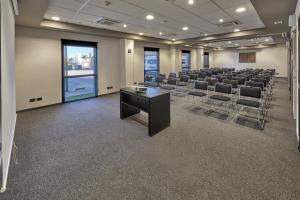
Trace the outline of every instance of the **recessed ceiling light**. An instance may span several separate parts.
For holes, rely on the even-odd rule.
[[[127,28],[127,24],[123,24],[123,27],[126,28]]]
[[[241,30],[238,29],[234,29],[234,32],[239,32]]]
[[[207,32],[206,34],[205,32],[204,36],[208,36]]]
[[[226,42],[229,44],[231,44],[231,41]]]
[[[281,20],[277,21],[274,21],[275,26],[276,25],[281,24],[283,24],[283,21]]]
[[[144,33],[142,32],[140,32],[139,35],[144,35]]]
[[[188,0],[188,4],[191,5],[193,5],[194,4],[194,0]]]
[[[189,27],[185,26],[181,29],[185,31],[189,30]]]
[[[266,39],[263,41],[267,42],[271,40],[270,39]]]
[[[177,39],[173,38],[172,41],[175,41]]]
[[[159,31],[159,35],[162,35],[164,33],[160,32]]]
[[[235,44],[233,45],[238,46],[240,44]]]
[[[240,13],[245,11],[246,9],[243,7],[239,7],[241,8],[237,8],[236,11],[236,12]]]
[[[190,47],[190,45],[185,45],[186,47]]]
[[[220,24],[221,23],[225,21],[221,18],[222,19],[219,19]]]
[[[154,16],[152,15],[147,15],[146,18],[148,20],[153,20],[154,18]]]
[[[204,46],[207,47],[206,43]]]
[[[54,16],[50,18],[55,21],[60,21],[60,18],[58,16]]]

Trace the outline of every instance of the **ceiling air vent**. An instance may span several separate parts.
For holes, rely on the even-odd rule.
[[[219,24],[219,27],[227,28],[230,27],[235,27],[241,25],[241,22],[240,22],[236,20],[237,21],[232,21]]]
[[[102,17],[98,19],[97,22],[98,24],[111,26],[114,25],[118,24],[121,22],[119,21],[114,19],[103,17]]]
[[[164,36],[169,37],[176,37],[178,35],[174,33],[169,33],[171,34],[167,34]]]

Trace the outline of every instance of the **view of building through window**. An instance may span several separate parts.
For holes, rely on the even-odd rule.
[[[95,56],[96,49],[93,47],[69,46],[66,45],[64,48],[65,50],[64,61],[65,59],[64,74],[64,93],[65,101],[67,102],[91,97],[96,96],[96,62],[96,54]]]
[[[145,49],[144,56],[144,71],[145,75],[149,75],[156,76],[159,74],[159,53],[158,49],[156,50],[149,50]]]
[[[182,51],[182,71],[189,71],[190,69],[190,52],[186,51]]]

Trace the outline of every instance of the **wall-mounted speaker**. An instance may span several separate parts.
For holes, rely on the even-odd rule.
[[[294,14],[295,15],[290,15],[289,18],[289,27],[293,27],[296,26],[296,15]]]

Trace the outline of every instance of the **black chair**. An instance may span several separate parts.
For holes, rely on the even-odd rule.
[[[215,86],[215,94],[211,96],[210,95],[210,99],[226,102],[232,101],[231,100],[232,90],[232,86],[231,84],[227,84],[217,83]],[[224,95],[222,94],[227,94],[229,95]],[[217,94],[218,93],[220,94]]]
[[[168,78],[173,77],[171,78],[176,78],[176,73],[171,73],[173,72],[169,73],[169,74]]]
[[[264,91],[264,84],[265,83],[261,82],[247,81],[246,84],[246,86],[254,87],[258,87],[261,88],[262,91]]]
[[[179,77],[179,82],[177,82],[177,86],[182,87],[184,87],[188,85],[189,80],[189,76],[187,75],[183,75]]]
[[[258,115],[254,118],[259,122],[260,127],[263,128],[264,126],[264,124],[266,112],[263,101],[262,96],[262,91],[261,87],[254,87],[244,86],[240,88],[239,100],[236,100],[236,105],[240,107],[239,109],[238,107],[238,113],[240,116],[240,112],[241,108],[246,107],[253,109],[258,111]],[[245,116],[248,117],[249,117],[249,115]]]
[[[208,86],[207,82],[203,81],[196,81],[194,84],[194,90],[193,90],[189,92],[188,93],[188,103],[189,101],[189,96],[193,96],[193,101],[195,105],[195,100],[194,98],[195,96],[201,98],[207,96],[208,92]]]
[[[176,88],[177,79],[173,77],[169,77],[166,84],[161,85],[161,88],[167,90],[175,90]]]
[[[208,84],[208,90],[213,91],[215,90],[215,85],[217,84],[218,80],[215,78],[208,77],[207,76],[206,81]]]
[[[222,82],[225,84],[231,84],[232,88],[232,94],[237,94],[238,90],[238,81],[236,80],[230,80],[226,79]]]
[[[191,80],[195,80],[193,81],[197,80],[198,76],[197,74],[189,74],[190,81]]]
[[[241,85],[245,85],[246,79],[245,77],[233,77],[232,80],[237,80],[238,82],[239,87]]]

